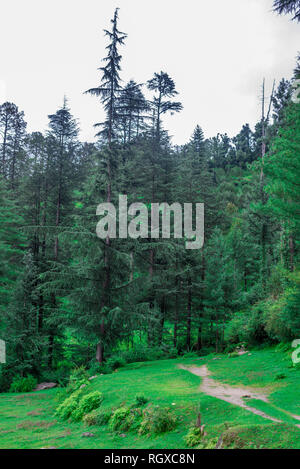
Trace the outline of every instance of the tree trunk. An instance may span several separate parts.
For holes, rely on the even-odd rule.
[[[175,287],[175,292],[176,290],[175,297],[175,309],[174,328],[174,335],[173,340],[174,346],[175,348],[177,347],[177,343],[178,325],[178,314],[179,310],[178,299],[178,278],[177,274],[178,270],[178,260],[176,257],[176,268]]]
[[[97,343],[96,358],[100,365],[104,363],[104,344],[105,328],[105,324],[103,319],[100,326],[100,340],[98,344]]]
[[[204,292],[205,272],[205,258],[204,253],[202,248],[202,256],[201,260],[202,264],[201,275],[201,282],[202,280],[201,290],[200,295],[201,293],[201,300],[199,318],[198,336],[197,343],[197,350],[200,351],[202,347],[202,321],[204,314]]]
[[[187,308],[187,337],[186,344],[187,350],[190,350],[191,346],[191,331],[192,313],[191,309],[192,305],[192,300],[191,283],[191,279],[189,276],[188,283],[188,289]]]
[[[50,332],[49,338],[48,355],[48,364],[49,368],[52,368],[53,364],[53,360],[54,344],[54,336],[52,332]]]
[[[290,271],[293,272],[294,272],[295,268],[294,261],[295,250],[294,245],[294,240],[293,235],[290,235],[289,238],[289,245],[290,263]]]
[[[97,344],[96,359],[99,363],[101,366],[104,362],[104,347],[102,343],[99,343]]]

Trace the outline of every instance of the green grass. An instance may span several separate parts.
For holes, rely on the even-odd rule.
[[[63,422],[54,417],[60,391],[55,390],[24,394],[0,394],[0,448],[40,448],[44,447],[69,448],[98,448],[113,449],[132,448],[181,449],[186,447],[184,439],[190,425],[195,422],[199,405],[201,409],[202,423],[206,424],[207,440],[212,440],[223,434],[226,448],[300,448],[300,430],[294,424],[300,422],[295,420],[291,414],[300,414],[300,404],[298,398],[298,391],[300,383],[300,371],[295,371],[289,368],[290,360],[284,353],[270,349],[259,351],[252,351],[252,355],[230,358],[220,355],[221,360],[213,360],[214,356],[209,356],[202,360],[192,358],[132,364],[111,375],[103,375],[92,381],[88,391],[100,390],[105,397],[101,407],[106,408],[134,404],[136,394],[143,394],[151,403],[171,407],[178,416],[179,423],[175,431],[154,437],[142,437],[131,431],[119,436],[109,431],[108,427],[85,427],[83,423]],[[273,423],[246,410],[199,392],[200,378],[184,370],[177,368],[179,363],[199,365],[207,364],[215,379],[231,384],[262,388],[270,394],[268,403],[251,400],[248,404],[284,422],[281,424]],[[94,433],[95,437],[91,438],[80,437],[85,430]],[[288,377],[276,382],[275,375],[282,372]]]

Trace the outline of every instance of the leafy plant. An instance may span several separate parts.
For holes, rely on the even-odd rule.
[[[71,417],[72,413],[76,410],[77,407],[82,393],[81,390],[78,390],[73,393],[68,397],[60,404],[56,410],[55,414],[56,416],[62,418],[60,419],[66,420]]]
[[[67,388],[67,392],[72,393],[77,390],[84,384],[89,384],[89,375],[86,369],[82,366],[77,368],[76,368],[71,372],[68,385]]]
[[[187,434],[184,438],[184,440],[188,447],[193,447],[199,444],[201,441],[203,437],[203,435],[201,431],[201,428],[199,427],[194,426],[193,428],[192,426]]]
[[[84,423],[88,426],[102,426],[107,424],[111,418],[112,412],[110,409],[106,410],[97,409],[85,415],[83,419]]]
[[[137,407],[141,407],[148,403],[149,400],[142,394],[138,394],[137,396],[136,394],[135,400],[135,404]]]
[[[177,419],[170,409],[166,407],[155,406],[146,408],[143,413],[143,418],[139,432],[141,434],[149,434],[147,435],[156,434],[160,434],[168,432],[173,430],[177,425]]]
[[[10,387],[10,392],[18,393],[26,392],[30,392],[35,388],[37,384],[37,381],[33,376],[29,375],[26,377],[18,377],[13,380]]]
[[[122,407],[115,410],[115,411],[112,416],[110,422],[110,429],[114,431],[125,431],[129,430],[129,429],[133,423],[134,419],[134,415],[130,410],[130,409],[126,407]]]
[[[83,416],[98,408],[101,404],[103,400],[103,395],[100,391],[97,391],[90,393],[83,396],[80,400],[77,407],[72,412],[71,416],[73,420],[78,421],[82,420]]]

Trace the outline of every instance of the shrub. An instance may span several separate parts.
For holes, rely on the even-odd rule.
[[[243,312],[236,312],[233,317],[227,324],[225,328],[225,342],[232,345],[235,348],[236,345],[247,338],[247,314]]]
[[[87,372],[90,377],[96,375],[100,374],[101,372],[100,366],[98,362],[93,360],[91,363]]]
[[[73,420],[78,421],[82,420],[83,416],[98,408],[101,404],[103,400],[103,395],[100,391],[96,391],[85,395],[81,398],[77,407],[72,412],[71,416]]]
[[[112,413],[113,412],[109,409],[103,410],[97,409],[85,415],[83,419],[84,423],[88,426],[101,426],[106,425],[109,421],[111,417]]]
[[[134,421],[134,413],[130,411],[130,409],[126,407],[120,407],[114,412],[110,420],[110,429],[114,431],[125,431],[129,430],[132,425]]]
[[[235,352],[232,352],[228,354],[228,358],[235,358],[239,356],[238,352],[234,351]]]
[[[158,347],[149,348],[148,346],[138,345],[133,349],[120,353],[120,357],[124,359],[126,363],[131,363],[151,361],[158,360],[164,358],[169,358],[168,352],[165,352]],[[174,353],[172,349],[171,351],[172,355]]]
[[[71,394],[71,396],[67,397],[57,408],[55,414],[57,416],[64,420],[66,420],[71,417],[72,413],[75,411],[78,406],[79,401],[82,393],[80,389]]]
[[[84,384],[89,384],[89,375],[85,368],[82,366],[77,368],[76,368],[72,371],[70,376],[69,381],[67,388],[67,392],[72,393],[77,390]]]
[[[190,351],[191,352],[186,352],[183,356],[183,358],[198,358],[198,354],[196,352]]]
[[[200,443],[203,436],[201,432],[201,428],[195,426],[191,428],[187,434],[184,438],[184,440],[187,446],[192,448]]]
[[[102,364],[99,367],[99,373],[102,374],[110,374],[114,372],[114,370],[107,362]]]
[[[61,387],[66,387],[69,381],[70,371],[67,369],[59,368],[55,370],[43,370],[39,376],[39,381],[42,382],[53,382],[58,383]]]
[[[10,388],[10,386],[13,380],[13,373],[11,369],[6,364],[5,366],[4,364],[0,366],[0,393],[4,392],[8,392]]]
[[[149,400],[142,394],[137,394],[139,395],[136,395],[135,399],[135,403],[136,407],[141,407],[148,403]]]
[[[114,357],[114,356],[107,360],[106,365],[107,367],[113,370],[123,367],[126,365],[126,362],[124,358],[119,356]]]
[[[26,392],[30,392],[35,388],[37,384],[37,381],[33,376],[29,375],[26,377],[18,377],[14,379],[13,379],[12,383],[10,387],[10,392],[19,392],[21,393]]]
[[[145,409],[143,414],[143,418],[139,432],[141,434],[149,434],[147,435],[156,434],[160,434],[165,433],[172,430],[176,427],[177,423],[176,417],[169,408],[156,406],[154,407],[149,407]]]

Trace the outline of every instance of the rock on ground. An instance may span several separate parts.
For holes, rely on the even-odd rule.
[[[38,391],[50,389],[57,387],[57,383],[50,382],[48,383],[44,382],[46,383],[42,383],[38,384],[34,390],[34,391]]]

